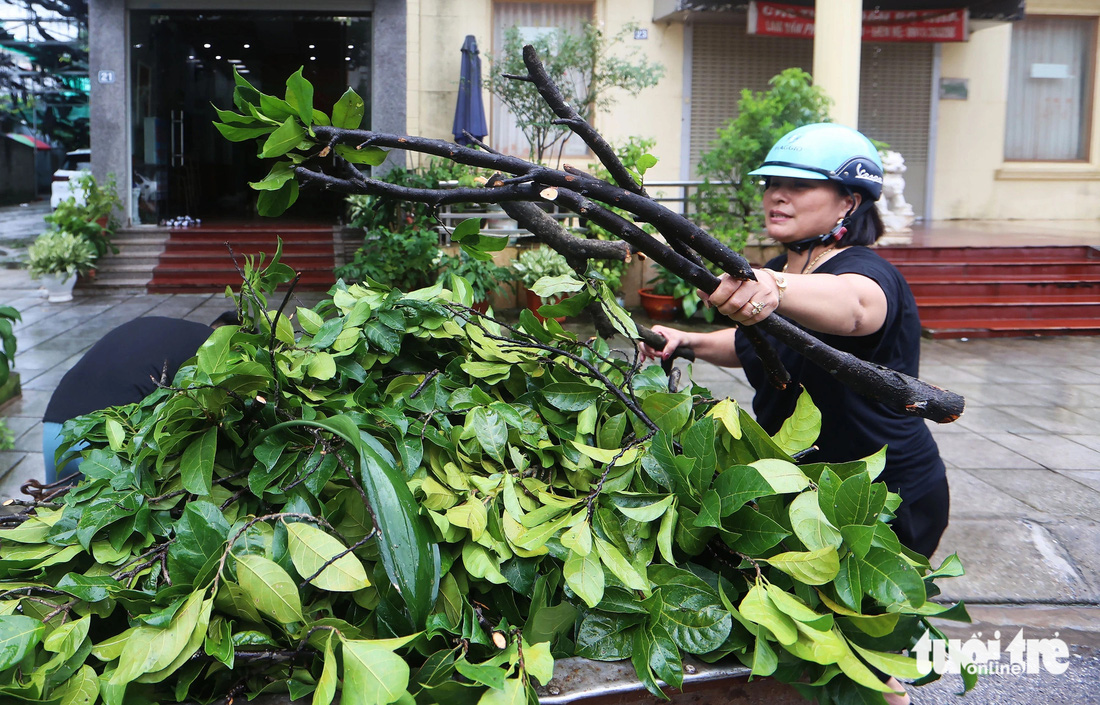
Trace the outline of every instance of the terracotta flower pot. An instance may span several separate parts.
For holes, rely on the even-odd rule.
[[[545,301],[532,291],[529,288],[526,292],[526,303],[527,307],[535,316],[541,322],[545,322],[546,319],[538,313],[538,308],[547,303],[557,303],[560,297],[556,297],[553,301]],[[566,316],[554,318],[559,323],[566,321]]]
[[[682,314],[682,298],[653,294],[651,288],[644,288],[639,290],[642,305],[651,320],[670,321],[675,319]]]

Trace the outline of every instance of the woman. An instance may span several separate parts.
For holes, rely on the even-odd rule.
[[[881,191],[882,169],[876,149],[860,132],[836,124],[817,124],[800,127],[779,140],[769,152],[764,165],[750,174],[764,177],[763,207],[767,232],[787,250],[755,273],[758,280],[741,282],[723,274],[718,288],[706,299],[722,313],[743,325],[754,325],[775,311],[801,326],[831,346],[916,377],[919,368],[920,326],[914,299],[901,273],[869,248],[884,230],[874,205]],[[742,366],[756,393],[753,404],[756,418],[772,434],[792,412],[803,385],[822,412],[822,429],[812,461],[839,462],[862,458],[888,445],[886,467],[880,478],[905,499],[892,526],[903,544],[928,557],[933,553],[947,524],[949,495],[944,466],[935,443],[922,418],[898,413],[852,392],[793,350],[771,338],[794,383],[782,392],[771,387],[753,347],[733,328],[706,334],[655,326],[668,342],[662,351],[642,350],[649,357],[668,357],[678,346],[689,345],[700,358],[722,366]]]
[[[763,208],[767,233],[787,250],[755,273],[758,281],[738,281],[723,273],[719,287],[706,299],[722,313],[742,325],[754,325],[775,311],[835,348],[915,377],[919,376],[920,326],[915,301],[901,273],[869,248],[882,234],[883,227],[874,204],[881,192],[883,171],[876,148],[859,132],[833,123],[801,126],[780,139],[769,152],[763,165],[750,175],[764,177]],[[660,352],[643,346],[646,357],[669,357],[678,346],[691,346],[697,357],[722,366],[741,366],[756,391],[753,406],[758,422],[773,434],[792,413],[803,386],[823,414],[817,452],[806,460],[838,463],[865,457],[887,445],[886,465],[880,479],[904,498],[892,525],[903,545],[930,558],[935,550],[948,521],[949,494],[944,465],[923,419],[899,413],[852,392],[800,354],[769,337],[794,382],[781,392],[772,387],[752,345],[734,329],[698,334],[655,325],[668,342]],[[888,703],[906,703],[908,696],[889,695]],[[900,691],[896,679],[886,682]]]

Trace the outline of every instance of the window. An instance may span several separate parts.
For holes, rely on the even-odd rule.
[[[591,2],[499,2],[494,4],[494,22],[493,53],[499,53],[504,44],[506,30],[516,26],[524,39],[534,40],[551,33],[559,28],[578,33],[584,24],[593,20],[593,8]],[[497,98],[492,99],[490,142],[494,148],[508,154],[527,157],[530,151],[530,144],[525,136],[516,125],[515,117]],[[574,135],[564,143],[562,156],[571,157],[588,155],[587,145]],[[553,151],[556,158],[559,145],[555,145]]]
[[[1012,32],[1006,128],[1005,159],[1025,161],[1085,161],[1088,156],[1092,104],[1093,68],[1096,46],[1096,19],[1075,17],[1029,17],[1014,24]]]

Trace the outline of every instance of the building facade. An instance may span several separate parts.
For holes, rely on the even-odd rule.
[[[751,8],[748,2],[691,2],[684,0],[560,0],[549,2],[475,0],[324,0],[320,3],[196,0],[91,0],[92,149],[95,172],[124,175],[132,223],[153,223],[182,214],[240,218],[251,211],[247,183],[259,167],[250,146],[229,145],[209,127],[216,115],[210,105],[230,106],[233,65],[271,93],[300,65],[318,88],[318,105],[350,84],[369,99],[368,121],[373,129],[450,139],[464,37],[475,35],[485,60],[500,46],[504,29],[515,25],[531,35],[588,20],[612,32],[631,22],[639,29],[625,47],[665,66],[665,78],[636,97],[621,96],[612,112],[595,116],[595,125],[612,143],[634,136],[656,139],[659,162],[646,177],[658,181],[688,180],[718,127],[734,116],[741,89],[764,90],[769,78],[790,65],[820,71],[831,55],[851,54],[851,44],[833,40],[849,27],[829,30],[831,45],[819,44],[823,39],[764,36],[747,32]],[[963,41],[857,41],[858,97],[842,97],[838,109],[852,109],[857,127],[906,156],[907,199],[924,219],[1095,219],[1100,217],[1100,115],[1095,109],[1099,0],[1030,0],[1023,15],[1020,2],[971,3]],[[515,125],[485,92],[491,145],[517,150]],[[332,218],[335,206],[320,200],[299,210],[300,217]],[[876,2],[898,9],[944,7],[942,2]],[[583,146],[573,141],[565,154],[573,164],[586,165]],[[820,28],[852,21],[848,18],[819,16]],[[818,2],[821,14],[852,2]],[[394,154],[391,163],[416,163],[417,157]]]

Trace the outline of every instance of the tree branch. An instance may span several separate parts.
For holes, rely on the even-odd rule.
[[[523,49],[523,60],[529,72],[529,78],[552,111],[562,119],[554,124],[565,124],[586,143],[598,159],[608,170],[614,181],[621,187],[641,196],[649,197],[643,187],[636,182],[634,178],[622,163],[609,143],[597,132],[583,118],[572,106],[568,105],[560,91],[546,71],[533,46],[527,44]]]

